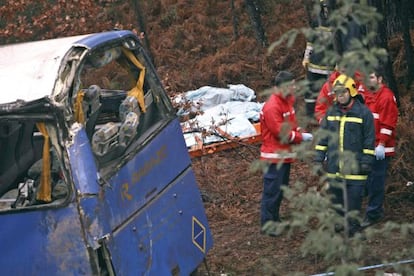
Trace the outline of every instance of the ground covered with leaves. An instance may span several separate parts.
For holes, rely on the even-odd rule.
[[[289,234],[285,233],[278,237],[270,237],[259,234],[260,226],[260,203],[262,188],[261,172],[252,170],[252,163],[258,158],[259,147],[243,146],[235,149],[193,159],[193,164],[198,182],[201,188],[214,241],[214,248],[208,253],[207,266],[200,267],[201,275],[219,275],[288,275],[296,272],[308,275],[326,272],[329,266],[335,264],[324,261],[322,256],[315,254],[303,256],[300,249],[306,235],[307,231],[295,231]],[[406,260],[408,256],[404,256],[403,251],[412,245],[412,237],[404,239],[397,230],[392,234],[377,234],[361,242],[365,248],[364,258],[353,260],[363,268],[392,261]],[[392,175],[388,179],[385,205],[386,215],[383,221],[372,228],[381,230],[387,222],[410,223],[414,222],[414,186],[407,187],[406,183],[394,182]],[[307,164],[299,161],[292,166],[290,184],[300,181],[311,187],[320,188],[317,177],[313,176]],[[281,206],[281,220],[290,221],[292,208],[286,199]],[[392,271],[391,267],[383,267],[376,270]],[[371,269],[366,271],[366,276],[375,271]],[[401,255],[400,259],[395,259],[395,255]]]
[[[282,45],[277,47],[271,53],[256,40],[254,28],[246,11],[245,0],[235,0],[233,10],[230,1],[222,0],[201,1],[183,0],[132,1],[110,0],[58,1],[22,1],[11,1],[0,7],[0,38],[4,44],[104,31],[112,28],[131,29],[138,33],[145,32],[145,37],[142,41],[150,54],[169,95],[196,89],[206,85],[220,87],[242,83],[256,91],[258,101],[263,100],[261,92],[268,87],[273,76],[280,70],[291,70],[299,79],[305,77],[301,62],[306,41],[300,34],[291,48]],[[262,187],[262,172],[250,170],[252,165],[259,155],[259,145],[240,147],[193,159],[193,165],[198,183],[202,193],[215,245],[208,253],[206,263],[199,268],[200,275],[283,275],[295,273],[312,274],[325,272],[332,263],[327,263],[320,254],[302,255],[301,246],[307,231],[297,231],[274,238],[259,235],[259,212]],[[390,167],[385,204],[386,214],[384,221],[373,228],[380,228],[388,222],[414,223],[414,186],[407,186],[407,182],[414,181],[414,148],[411,144],[414,136],[413,106],[409,95],[401,98],[401,114],[399,123],[397,153]],[[257,1],[262,3],[262,21],[269,44],[278,39],[289,29],[307,27],[307,17],[301,1]],[[398,232],[385,235],[377,234],[361,242],[367,247],[363,258],[355,261],[362,267],[378,264],[391,259],[391,255],[400,254],[403,260],[407,255],[403,252],[414,240],[402,238]],[[307,187],[319,189],[318,178],[312,175],[308,164],[299,161],[292,166],[290,183],[303,182]],[[390,41],[390,50],[397,79],[401,84],[404,73],[404,58],[401,35]],[[289,221],[294,211],[286,199],[281,206],[281,219]],[[410,91],[401,89],[401,95],[408,95]],[[299,108],[298,116],[301,121]]]

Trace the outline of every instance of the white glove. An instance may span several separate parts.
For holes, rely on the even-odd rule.
[[[310,133],[302,133],[302,137],[303,141],[312,141],[313,139],[313,135]]]
[[[385,159],[385,149],[383,145],[379,144],[375,149],[375,155],[377,160],[381,160]]]

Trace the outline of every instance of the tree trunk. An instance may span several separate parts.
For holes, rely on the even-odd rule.
[[[239,21],[237,13],[235,8],[234,1],[235,0],[231,0],[231,8],[232,14],[233,32],[234,38],[236,41],[239,37],[239,33],[238,29],[239,25]]]
[[[387,52],[389,52],[388,44],[387,27],[388,17],[382,0],[372,0],[368,2],[370,2],[372,6],[376,7],[378,13],[382,14],[385,17],[380,21],[378,25],[377,36],[377,45],[382,48],[386,49]],[[390,89],[393,91],[397,101],[397,105],[400,106],[399,93],[392,66],[389,55],[387,55],[387,59],[384,65],[385,77],[387,79],[387,83]]]
[[[313,5],[312,1],[308,0],[304,0],[302,1],[305,8],[306,15],[307,17],[309,26],[311,26],[312,22],[313,15],[312,17],[313,9]]]
[[[257,41],[265,48],[268,44],[263,25],[261,19],[261,14],[257,0],[245,0],[246,8],[247,6],[247,11],[250,17],[252,25],[254,29]]]
[[[154,66],[156,66],[154,62],[154,61],[150,46],[150,42],[146,33],[145,17],[142,13],[142,10],[140,0],[132,0],[135,11],[135,13],[138,25],[140,30],[144,35],[141,39],[141,43],[143,44],[146,49],[149,56]]]
[[[387,34],[388,36],[397,32],[401,32],[401,21],[399,18],[399,7],[401,4],[401,0],[385,0],[386,1],[383,1],[384,16],[386,12],[386,26]]]
[[[409,5],[408,0],[403,0],[401,1],[400,12],[399,11],[402,28],[403,37],[404,43],[404,47],[407,67],[407,71],[406,86],[408,89],[410,87],[414,79],[414,64],[413,47],[411,43],[410,28],[410,23],[408,17],[409,17],[408,10]]]

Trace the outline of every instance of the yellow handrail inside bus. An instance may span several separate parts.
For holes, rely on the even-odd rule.
[[[144,113],[146,112],[146,108],[145,104],[143,87],[145,75],[145,68],[138,60],[132,52],[124,48],[123,47],[123,52],[128,58],[136,67],[140,69],[140,73],[135,87],[134,87],[129,91],[128,92],[128,96],[135,96],[141,109]]]
[[[39,191],[37,194],[36,199],[40,201],[47,202],[51,202],[51,175],[50,152],[50,146],[49,135],[44,122],[39,123],[35,123],[38,129],[44,137],[44,141],[42,159],[42,168],[40,182]]]

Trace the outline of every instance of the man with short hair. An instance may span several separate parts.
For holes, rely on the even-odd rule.
[[[318,123],[320,124],[322,120],[330,106],[334,103],[336,96],[332,88],[334,82],[339,76],[345,72],[345,68],[340,70],[336,70],[330,75],[328,80],[324,84],[321,89],[317,98],[315,108],[315,117]],[[366,94],[366,88],[362,81],[363,78],[361,73],[357,70],[354,74],[354,79],[358,93],[364,96],[364,101]]]
[[[394,94],[386,85],[384,81],[384,75],[380,69],[370,75],[369,79],[368,92],[372,95],[367,95],[367,100],[366,104],[373,114],[376,135],[375,144],[375,159],[373,165],[372,171],[369,176],[367,182],[367,186],[368,200],[365,217],[362,226],[367,227],[380,221],[384,216],[384,212],[383,205],[385,193],[385,181],[389,162],[391,157],[395,155],[395,133],[398,117],[398,108]]]
[[[288,185],[290,173],[291,163],[294,162],[296,155],[292,150],[291,146],[294,144],[299,144],[304,141],[311,141],[313,137],[311,133],[303,133],[298,126],[296,118],[294,106],[295,98],[294,93],[296,88],[293,74],[287,71],[281,71],[277,75],[272,83],[272,93],[267,101],[264,105],[260,114],[260,121],[262,141],[260,159],[269,163],[267,170],[263,176],[263,191],[261,203],[261,224],[262,228],[267,222],[280,222],[279,210],[283,196],[282,185]],[[277,233],[266,233],[273,236]]]

